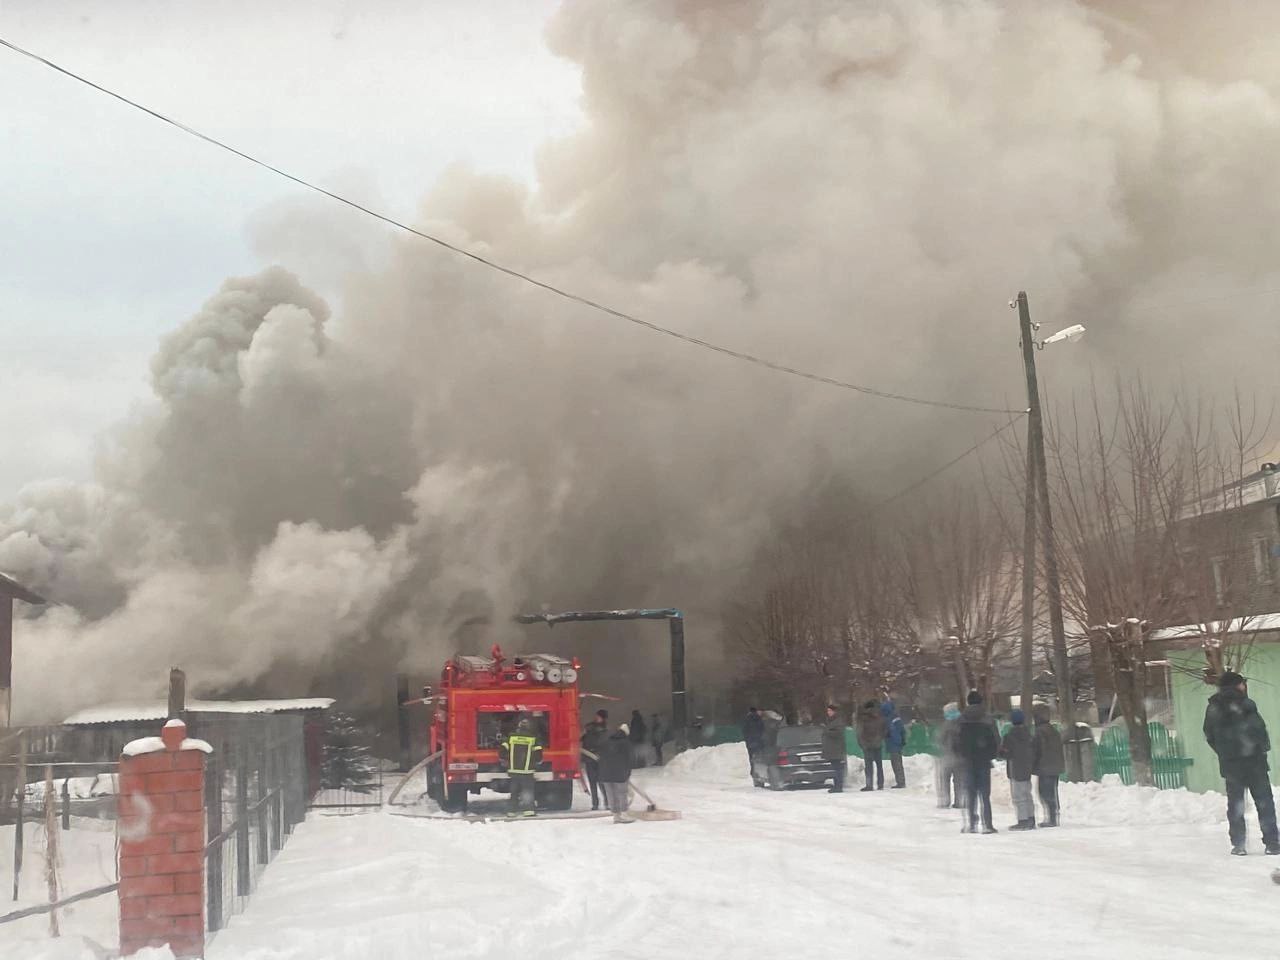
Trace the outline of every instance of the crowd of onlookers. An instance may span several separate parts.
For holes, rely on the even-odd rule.
[[[1037,828],[1032,783],[1034,777],[1044,812],[1040,827],[1057,827],[1059,819],[1058,780],[1066,765],[1062,738],[1051,724],[1046,704],[1034,707],[1034,729],[1028,727],[1024,713],[1016,708],[1010,713],[1010,729],[1002,736],[995,719],[988,714],[980,694],[971,691],[963,711],[956,702],[945,705],[943,724],[937,729],[935,768],[939,807],[965,809],[964,832],[994,833],[990,799],[992,763],[1004,758],[1018,821],[1010,829],[1025,830]],[[864,793],[885,788],[884,760],[887,755],[894,779],[891,790],[907,787],[903,756],[909,732],[892,700],[867,699],[855,711],[852,727],[863,759]],[[844,792],[848,758],[845,720],[836,705],[830,704],[821,728],[821,758],[830,765],[831,793]],[[770,720],[781,720],[776,713],[751,707],[742,726],[753,781],[763,786],[760,758],[765,750]]]
[[[938,807],[962,810],[963,832],[990,834],[998,832],[992,822],[991,773],[994,762],[1004,760],[1016,819],[1010,831],[1057,827],[1060,819],[1059,782],[1066,766],[1063,739],[1051,722],[1048,704],[1034,703],[1030,718],[1020,709],[1010,710],[1008,729],[1002,733],[977,691],[972,691],[964,707],[948,702],[935,736],[935,771]],[[1267,757],[1270,747],[1267,729],[1240,673],[1224,671],[1205,711],[1204,736],[1218,757],[1226,788],[1232,854],[1245,855],[1245,793],[1253,795],[1266,853],[1280,856],[1280,843]],[[651,764],[661,765],[670,731],[656,713],[647,722],[639,710],[610,732],[607,711],[601,709],[582,732],[585,768],[594,810],[599,808],[601,791],[616,820],[623,823],[630,771]],[[907,787],[903,755],[909,733],[892,699],[868,699],[855,709],[851,725],[863,758],[864,792],[885,789],[884,761],[886,754],[894,777],[893,790]],[[848,760],[845,716],[831,703],[819,728],[821,759],[829,765],[832,793],[844,792]],[[751,779],[763,787],[769,736],[783,724],[780,714],[751,707],[742,725]],[[1042,820],[1036,820],[1036,795],[1042,808]],[[699,722],[689,734],[701,732]]]
[[[1034,703],[1030,719],[1021,709],[1010,710],[1008,729],[1002,733],[977,691],[971,691],[963,708],[957,703],[947,703],[934,745],[938,807],[964,810],[962,831],[992,834],[991,773],[994,762],[1004,760],[1017,822],[1008,829],[1018,832],[1060,825],[1059,781],[1065,769],[1064,740],[1051,722],[1048,704]],[[1280,856],[1280,840],[1268,761],[1270,743],[1267,728],[1247,690],[1247,681],[1238,672],[1224,671],[1207,706],[1203,730],[1207,742],[1217,756],[1227,795],[1227,813],[1232,855],[1246,855],[1245,794],[1253,797],[1266,854]],[[855,709],[852,726],[862,755],[866,792],[885,788],[883,757],[888,756],[897,790],[906,786],[903,754],[908,732],[892,700],[869,699]],[[830,765],[831,793],[844,792],[847,765],[846,722],[837,705],[829,704],[820,731],[822,760]],[[751,707],[742,727],[753,782],[763,786],[760,757],[767,753],[767,731],[782,723],[778,713]],[[1041,821],[1036,820],[1036,795],[1044,812]]]

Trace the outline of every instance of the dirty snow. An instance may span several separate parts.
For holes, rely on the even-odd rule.
[[[426,955],[533,960],[604,956],[612,960],[873,955],[879,960],[1007,960],[1108,957],[1118,960],[1280,956],[1275,916],[1280,891],[1268,878],[1277,861],[1263,857],[1252,820],[1251,857],[1229,857],[1221,795],[1126,788],[1116,783],[1063,785],[1064,827],[1021,835],[1007,833],[1013,815],[1002,770],[994,778],[997,836],[961,835],[956,811],[935,809],[931,760],[907,758],[909,789],[861,794],[861,761],[850,759],[850,792],[756,790],[749,784],[744,747],[733,744],[687,752],[662,769],[640,771],[636,778],[661,805],[682,811],[683,820],[615,825],[605,819],[474,823],[399,815],[433,813],[430,805],[361,816],[311,816],[268,870],[246,910],[209,944],[208,960],[417,960]],[[81,960],[81,955],[31,939],[12,955],[0,926],[0,955],[28,960]],[[479,805],[501,810],[499,798]]]

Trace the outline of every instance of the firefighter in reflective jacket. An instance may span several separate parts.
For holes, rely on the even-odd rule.
[[[511,785],[511,814],[523,813],[526,817],[535,815],[535,772],[541,760],[543,749],[534,733],[533,724],[529,718],[525,717],[520,719],[514,732],[500,744],[500,758],[508,773]]]

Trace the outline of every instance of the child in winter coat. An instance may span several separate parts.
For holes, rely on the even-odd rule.
[[[1060,776],[1065,768],[1065,758],[1063,742],[1060,733],[1051,725],[1049,707],[1045,704],[1037,704],[1033,709],[1035,723],[1034,734],[1034,755],[1033,772],[1036,776],[1038,792],[1045,811],[1045,820],[1038,825],[1042,827],[1057,827],[1059,820],[1059,808],[1058,787]]]
[[[1006,760],[1008,777],[1017,821],[1009,830],[1020,831],[1034,829],[1036,825],[1031,780],[1034,762],[1034,745],[1032,736],[1025,723],[1025,715],[1021,709],[1013,709],[1010,715],[1011,726],[1001,742],[1000,756]]]
[[[958,702],[950,702],[944,706],[944,721],[937,735],[936,746],[939,754],[935,757],[935,769],[937,784],[938,808],[960,808],[962,804],[963,780],[963,766],[959,753],[959,723],[961,714]]]
[[[904,749],[907,735],[905,726],[892,701],[888,700],[880,705],[880,712],[885,724],[884,749],[888,753],[895,778],[894,790],[905,788],[905,774],[902,754]]]

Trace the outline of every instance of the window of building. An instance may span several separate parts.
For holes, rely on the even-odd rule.
[[[1260,537],[1253,540],[1253,559],[1256,578],[1259,583],[1271,583],[1273,579],[1271,552],[1271,543],[1265,538]]]
[[[1225,558],[1220,556],[1212,558],[1211,565],[1213,578],[1215,597],[1218,604],[1222,604],[1225,600],[1225,591],[1226,587],[1225,578],[1225,566],[1226,562]]]

